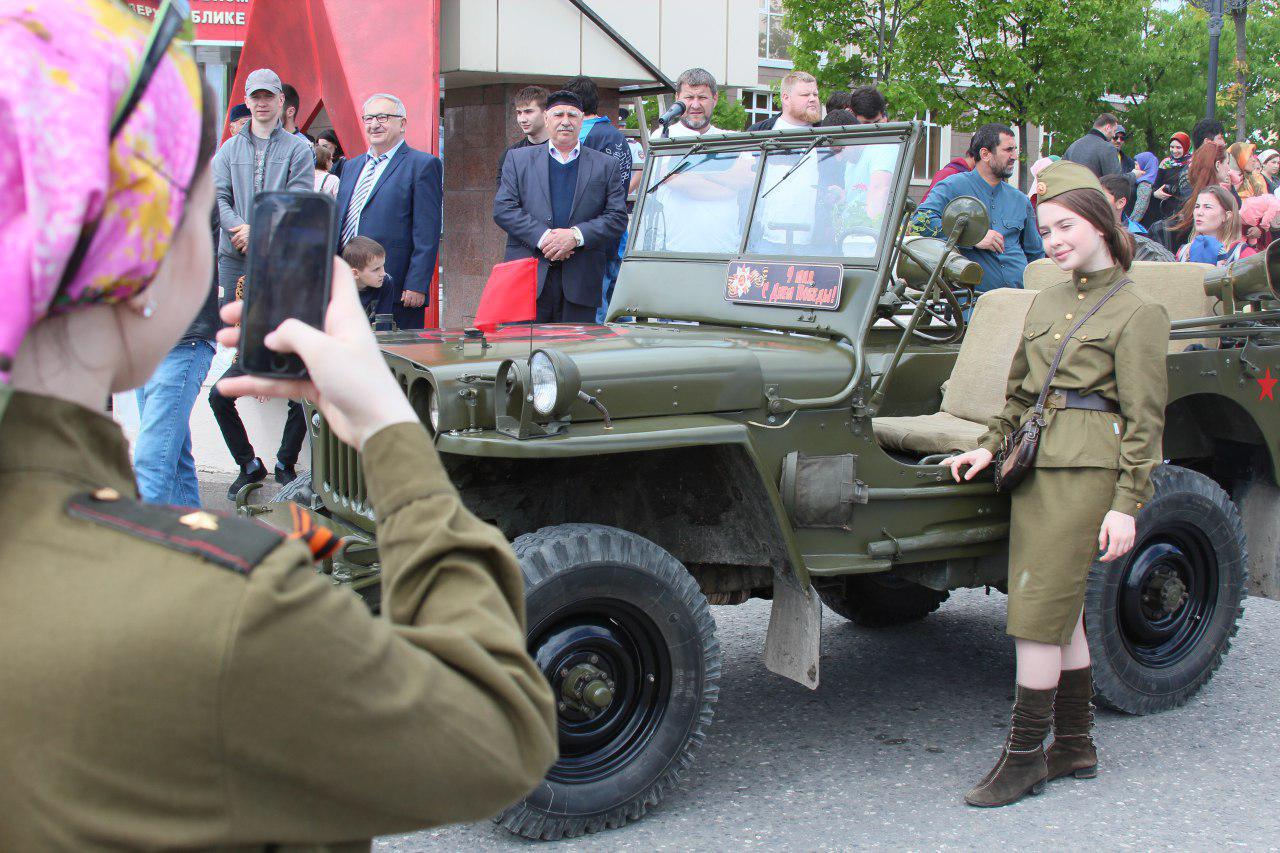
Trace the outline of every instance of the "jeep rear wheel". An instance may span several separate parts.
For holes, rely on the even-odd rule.
[[[818,590],[822,602],[839,615],[863,627],[885,627],[917,621],[936,611],[949,596],[948,592],[935,590],[898,578],[882,575],[862,575],[843,578],[839,585]]]
[[[513,544],[525,577],[529,652],[553,688],[557,700],[560,756],[538,789],[494,819],[510,831],[531,839],[554,840],[621,826],[660,802],[690,764],[712,720],[720,672],[720,652],[706,598],[684,566],[659,546],[632,533],[600,525],[566,523],[518,537]]]
[[[1226,493],[1209,477],[1177,466],[1162,466],[1153,473],[1154,495],[1137,517],[1137,538],[1132,552],[1112,564],[1097,562],[1090,568],[1085,603],[1086,624],[1098,701],[1114,709],[1139,715],[1179,707],[1205,685],[1220,665],[1237,630],[1246,591],[1246,544],[1239,512]]]

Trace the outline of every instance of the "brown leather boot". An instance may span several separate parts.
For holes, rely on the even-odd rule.
[[[1093,689],[1090,667],[1061,672],[1053,713],[1054,740],[1046,752],[1049,780],[1071,775],[1080,779],[1096,778],[1098,759],[1095,745],[1091,737],[1093,718],[1091,704]]]
[[[1009,734],[999,760],[993,768],[964,798],[970,806],[995,807],[1011,804],[1029,793],[1034,795],[1042,792],[1048,774],[1043,744],[1050,730],[1055,689],[1035,690],[1018,685]]]

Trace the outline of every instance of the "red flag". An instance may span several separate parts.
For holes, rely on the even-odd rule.
[[[535,320],[536,314],[538,258],[531,257],[506,262],[495,265],[483,291],[474,321],[475,326],[483,330],[491,330],[501,323],[511,323]]]

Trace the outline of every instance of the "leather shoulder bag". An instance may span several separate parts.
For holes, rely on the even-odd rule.
[[[1030,418],[1018,428],[1004,437],[994,459],[994,480],[997,491],[1001,493],[1011,493],[1025,478],[1034,465],[1042,431],[1045,427],[1044,408],[1053,381],[1070,339],[1104,304],[1131,280],[1125,276],[1105,294],[1094,306],[1089,309],[1064,337],[1049,368],[1046,378]]]

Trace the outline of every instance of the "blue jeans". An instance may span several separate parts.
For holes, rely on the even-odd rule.
[[[200,507],[200,497],[192,450],[190,415],[215,353],[215,347],[208,341],[181,341],[172,348],[149,381],[135,392],[139,412],[140,428],[134,450],[134,467],[142,500],[150,503]]]

